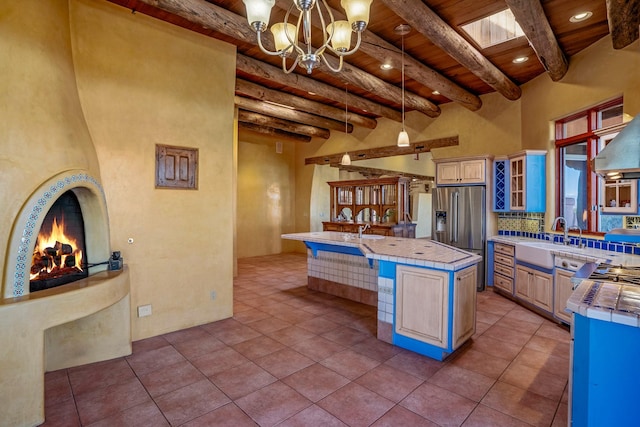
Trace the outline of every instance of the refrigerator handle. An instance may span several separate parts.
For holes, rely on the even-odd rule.
[[[452,221],[452,226],[451,241],[457,243],[458,243],[458,224],[459,214],[458,210],[459,200],[459,193],[455,191],[452,195],[452,212],[453,216]]]

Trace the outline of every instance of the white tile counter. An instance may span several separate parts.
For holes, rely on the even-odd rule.
[[[452,271],[457,271],[482,261],[482,257],[429,239],[419,239],[385,236],[365,237],[361,239],[356,235],[350,233],[332,232],[311,232],[303,233],[282,234],[282,238],[287,239],[334,245],[359,249],[366,258],[424,267]]]

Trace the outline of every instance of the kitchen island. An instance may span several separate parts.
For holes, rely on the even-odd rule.
[[[358,234],[334,232],[312,232],[306,233],[284,234],[282,238],[304,242],[308,250],[308,284],[310,288],[372,305],[378,305],[378,339],[416,352],[441,361],[459,347],[475,333],[476,291],[477,263],[483,261],[480,256],[430,240]]]

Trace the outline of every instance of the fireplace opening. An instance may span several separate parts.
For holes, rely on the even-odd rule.
[[[84,221],[79,201],[73,191],[66,191],[53,204],[44,219],[34,247],[30,272],[30,293],[59,286],[87,277]]]

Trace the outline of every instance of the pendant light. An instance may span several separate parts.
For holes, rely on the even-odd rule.
[[[349,135],[348,134],[348,94],[347,87],[345,84],[345,136]],[[351,165],[351,160],[349,155],[347,151],[342,157],[340,164],[343,166],[347,166]]]
[[[401,24],[394,29],[394,31],[402,36],[402,66],[401,70],[402,78],[402,131],[398,134],[397,145],[399,147],[406,147],[410,146],[409,136],[405,129],[405,88],[404,65],[404,36],[410,32],[411,28],[408,24]]]

